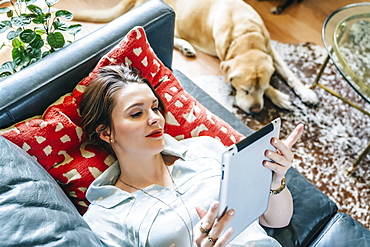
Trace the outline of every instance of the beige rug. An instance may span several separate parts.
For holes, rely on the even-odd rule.
[[[321,101],[317,107],[306,106],[278,76],[274,75],[271,83],[277,88],[291,96],[294,106],[293,111],[286,111],[276,108],[267,98],[264,110],[256,115],[248,115],[244,113],[234,105],[231,86],[222,83],[222,77],[216,76],[201,76],[193,78],[195,82],[223,105],[236,116],[251,128],[256,130],[278,116],[282,119],[282,131],[281,135],[284,139],[294,128],[298,123],[305,123],[305,131],[300,141],[295,145],[294,150],[296,157],[293,166],[305,176],[338,205],[340,211],[346,213],[354,218],[370,230],[370,154],[364,159],[355,171],[356,178],[347,177],[346,172],[360,152],[365,148],[370,141],[370,117],[347,105],[320,88],[315,89]],[[291,45],[273,42],[273,46],[288,64],[293,71],[304,83],[311,85],[319,68],[327,54],[324,48],[309,43],[303,44]],[[370,112],[370,104],[366,103],[345,81],[333,64],[329,63],[321,78],[320,82],[334,89],[342,95],[356,102]]]

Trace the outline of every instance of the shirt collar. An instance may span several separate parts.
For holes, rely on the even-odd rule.
[[[117,180],[120,173],[120,169],[118,161],[116,161],[97,178],[93,182],[87,190],[86,197],[90,203],[96,204],[106,208],[111,208],[126,200],[134,199],[134,195],[118,188],[114,186]],[[162,154],[175,156],[185,160],[187,149],[187,147],[166,133],[164,136],[165,144],[164,151],[163,149]]]
[[[186,153],[188,149],[187,147],[180,142],[176,140],[176,139],[167,134],[164,135],[165,144],[164,151],[163,149],[162,154],[166,155],[170,155],[178,157],[182,159],[185,159]]]

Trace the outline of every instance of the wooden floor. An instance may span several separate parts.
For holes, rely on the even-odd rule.
[[[318,45],[323,46],[321,35],[322,26],[327,17],[335,10],[342,7],[355,2],[368,2],[365,0],[326,0],[322,1],[314,0],[305,0],[301,3],[296,3],[290,7],[280,15],[275,15],[270,13],[271,8],[283,2],[283,0],[264,1],[250,0],[243,0],[253,7],[261,16],[264,21],[272,39],[281,42],[288,43],[312,42]],[[200,54],[195,58],[186,58],[176,51],[174,55],[173,67],[180,70],[192,79],[193,76],[206,75],[222,75],[219,65],[219,60],[204,54]]]
[[[274,6],[281,4],[283,0],[264,1],[250,0],[244,0],[248,3],[253,6],[263,19],[270,33],[272,39],[281,42],[287,43],[312,42],[322,46],[321,35],[321,28],[326,18],[335,10],[346,5],[354,2],[350,0],[327,0],[323,1],[313,0],[305,0],[301,3],[296,3],[280,15],[274,15],[270,13],[270,9]],[[219,63],[218,59],[198,52],[197,57],[193,58],[187,58],[177,51],[174,52],[173,68],[180,70],[191,78],[195,76],[204,75],[223,75],[219,68]],[[63,9],[67,9],[72,12],[85,8],[106,8],[112,6],[120,0],[101,1],[95,0],[63,0],[58,3],[56,7]],[[84,28],[79,38],[99,28],[103,24],[83,23]],[[5,61],[7,56],[2,49],[0,56],[0,62]],[[367,2],[364,0],[358,0],[356,2]],[[1,39],[5,38],[0,36]]]

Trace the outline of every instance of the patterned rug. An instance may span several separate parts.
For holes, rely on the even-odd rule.
[[[264,109],[261,113],[254,115],[247,115],[234,105],[233,92],[230,85],[223,83],[221,76],[200,76],[193,78],[195,82],[253,130],[258,129],[277,117],[282,118],[282,128],[281,137],[283,138],[294,129],[297,124],[305,123],[305,130],[300,141],[294,146],[295,158],[293,166],[305,176],[338,205],[340,211],[350,215],[370,230],[370,154],[364,159],[356,169],[353,177],[346,176],[346,171],[370,141],[370,117],[349,106],[327,92],[318,87],[314,88],[320,99],[320,104],[315,107],[305,106],[281,78],[274,74],[271,83],[277,88],[290,95],[293,103],[293,111],[282,110],[274,106],[267,98]],[[296,75],[306,84],[312,84],[321,65],[326,57],[326,49],[310,43],[305,43],[293,45],[274,42],[272,44]],[[321,78],[320,83],[332,88],[343,96],[355,102],[370,112],[370,107],[346,82],[333,64],[329,62]]]

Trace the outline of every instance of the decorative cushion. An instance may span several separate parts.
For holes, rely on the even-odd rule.
[[[225,146],[229,146],[244,137],[221,119],[211,113],[183,90],[182,86],[173,75],[171,70],[165,67],[156,56],[148,43],[144,29],[140,27],[134,27],[120,43],[101,59],[90,75],[83,79],[76,87],[73,92],[62,97],[45,111],[43,115],[26,120],[0,132],[5,137],[21,147],[36,159],[54,178],[60,184],[82,215],[86,211],[88,204],[84,194],[91,182],[113,163],[114,159],[99,147],[87,142],[81,126],[78,110],[78,105],[86,87],[96,75],[103,66],[123,63],[136,68],[151,82],[165,102],[168,112],[165,132],[179,139],[205,135],[220,139]]]
[[[68,198],[51,176],[30,156],[23,150],[4,138],[0,136],[0,173],[2,177],[0,183],[0,218],[2,223],[0,234],[0,246],[102,246],[98,237],[94,234]]]

